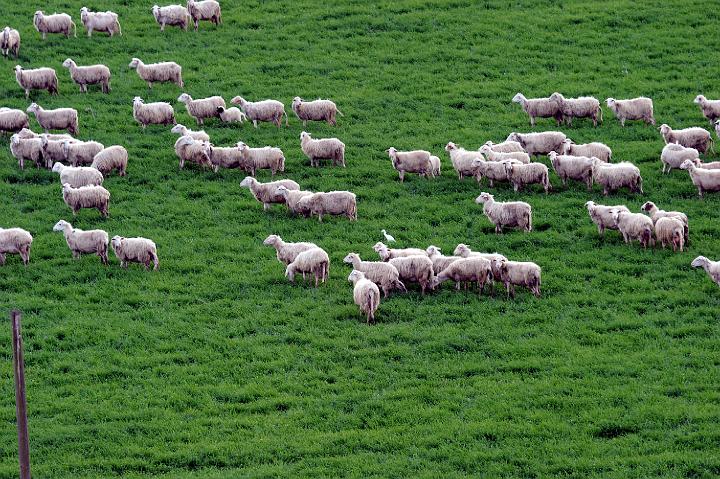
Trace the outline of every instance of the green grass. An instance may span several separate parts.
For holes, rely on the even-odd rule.
[[[536,232],[496,235],[473,200],[481,190],[472,180],[458,181],[442,148],[449,140],[469,148],[528,129],[527,118],[510,100],[518,90],[530,97],[561,91],[567,96],[653,97],[658,124],[708,126],[692,100],[698,92],[717,99],[717,9],[705,2],[541,1],[224,2],[224,25],[187,33],[171,28],[161,35],[146,2],[124,1],[100,6],[119,12],[124,36],[40,40],[30,25],[35,6],[5,1],[2,21],[21,30],[23,67],[52,66],[59,72],[61,96],[32,95],[44,107],[74,106],[80,113],[81,138],[126,146],[131,156],[127,178],[109,177],[104,184],[112,193],[109,220],[85,209],[73,222],[77,227],[152,238],[158,246],[162,270],[148,274],[136,265],[103,267],[93,255],[74,262],[61,234],[50,231],[57,219],[73,220],[54,174],[29,168],[20,172],[7,147],[8,137],[0,139],[0,225],[26,227],[34,236],[31,265],[24,269],[16,255],[0,271],[0,305],[23,309],[30,435],[35,478],[136,477],[191,478],[258,477],[673,477],[708,478],[720,476],[718,287],[689,264],[696,255],[719,258],[718,194],[700,200],[684,171],[661,177],[659,155],[663,143],[656,129],[632,122],[623,130],[607,109],[599,129],[582,120],[565,130],[576,142],[603,141],[612,147],[615,159],[632,161],[641,168],[646,195],[586,193],[578,183],[565,190],[553,174],[554,192],[546,197],[537,189],[517,194],[503,184],[491,190],[499,200],[523,199],[533,204]],[[180,122],[192,127],[174,85],[159,85],[150,92],[127,66],[134,55],[148,62],[174,59],[182,65],[188,94],[281,99],[288,107],[293,96],[333,98],[344,113],[337,128],[315,123],[307,128],[316,137],[337,136],[347,144],[347,168],[311,169],[299,148],[300,123],[292,115],[290,128],[205,125],[215,144],[279,145],[287,155],[286,175],[311,190],[348,189],[357,192],[359,222],[334,217],[323,223],[289,216],[280,206],[267,213],[239,185],[243,173],[178,170],[169,128],[149,127],[144,133],[131,117],[133,96],[173,102]],[[449,253],[458,242],[543,266],[543,297],[537,300],[523,290],[513,302],[445,288],[424,298],[416,291],[381,302],[375,327],[367,327],[355,305],[342,258],[351,250],[370,260],[384,227],[404,246],[438,245]],[[601,241],[582,206],[588,199],[638,209],[646,199],[690,215],[692,245],[683,254],[625,245],[615,231]],[[330,282],[317,289],[287,283],[272,250],[260,244],[269,233],[317,243],[331,254]],[[18,477],[9,323],[0,329],[0,478]],[[400,185],[384,149],[428,148],[443,159],[444,175],[433,182],[412,176]],[[60,62],[71,56],[78,64],[107,63],[113,72],[112,94],[80,94]],[[2,105],[25,109],[28,104],[11,71],[15,60],[0,60]],[[47,4],[46,11],[68,11],[79,22],[80,0]],[[540,120],[537,130],[555,128],[549,120]]]

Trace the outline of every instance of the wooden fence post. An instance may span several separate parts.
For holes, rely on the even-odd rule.
[[[23,348],[21,330],[21,312],[14,309],[11,313],[14,373],[16,400],[16,409],[18,440],[18,446],[20,473],[20,479],[31,479],[30,468],[29,445],[27,418],[27,409],[25,383]]]

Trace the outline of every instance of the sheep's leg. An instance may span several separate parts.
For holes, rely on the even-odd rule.
[[[4,265],[5,264],[6,258],[4,253],[0,253],[0,266]]]
[[[401,183],[405,182],[404,181],[404,171],[400,171],[399,174],[399,178]]]
[[[625,118],[621,118],[620,123],[621,121],[621,126],[624,127],[625,125]]]
[[[263,203],[263,207],[264,211],[267,211],[270,207],[271,206],[267,203]]]
[[[257,125],[257,120],[253,119],[253,124],[254,128],[255,128],[259,127]]]

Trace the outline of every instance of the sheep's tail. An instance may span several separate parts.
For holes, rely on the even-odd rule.
[[[344,117],[344,115],[340,110],[336,108],[336,111],[339,115]]]
[[[119,21],[116,21],[116,23],[118,30],[119,35],[122,36],[122,32],[121,27]]]
[[[532,216],[531,212],[528,212],[527,215],[528,231],[532,231]]]
[[[77,38],[76,25],[71,19],[71,24],[73,29],[74,37]]]
[[[289,126],[288,114],[287,113],[284,109],[283,112],[283,114],[285,118],[285,125],[286,127]]]
[[[599,119],[600,123],[603,123],[603,114],[602,107],[600,107],[598,108],[599,112]]]

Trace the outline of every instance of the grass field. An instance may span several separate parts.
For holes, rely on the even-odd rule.
[[[557,477],[598,478],[663,477],[711,478],[720,475],[719,289],[689,263],[696,256],[720,257],[717,194],[700,201],[685,171],[662,177],[659,156],[663,143],[657,129],[633,122],[623,129],[606,108],[601,128],[582,120],[563,130],[578,143],[597,140],[611,145],[615,159],[637,163],[644,178],[645,195],[587,193],[579,183],[564,189],[552,173],[554,192],[547,196],[535,189],[517,194],[504,184],[490,190],[500,200],[524,200],[533,204],[535,232],[497,235],[473,199],[489,186],[458,180],[442,147],[450,140],[471,149],[529,128],[525,114],[509,100],[518,90],[530,97],[561,91],[567,96],[653,97],[657,121],[674,127],[709,126],[692,100],[699,93],[718,98],[718,9],[702,1],[519,1],[223,2],[224,25],[187,33],[171,28],[160,34],[147,2],[129,0],[87,6],[119,12],[124,35],[41,39],[30,24],[36,5],[5,2],[1,20],[22,32],[21,65],[57,68],[61,96],[32,95],[45,108],[72,106],[80,111],[81,138],[126,146],[131,156],[127,177],[110,176],[104,184],[112,193],[109,220],[84,209],[72,223],[82,229],[103,228],[113,235],[152,237],[158,245],[161,271],[148,273],[136,265],[122,271],[113,257],[108,268],[89,255],[75,262],[53,223],[73,217],[63,202],[57,175],[30,167],[21,172],[8,150],[8,137],[0,138],[0,225],[27,228],[35,237],[28,269],[13,255],[0,271],[0,303],[4,316],[12,306],[23,310],[32,469],[37,478],[141,477],[183,478],[268,477]],[[293,96],[333,98],[344,113],[336,129],[320,123],[307,127],[315,137],[337,136],[347,144],[347,168],[311,169],[299,147],[300,122],[291,114],[290,128],[205,125],[215,145],[275,145],[287,153],[286,175],[310,190],[348,189],[357,193],[359,221],[294,219],[280,206],[267,213],[239,184],[244,174],[232,170],[215,174],[191,167],[179,172],[169,128],[151,126],[144,132],[132,119],[132,97],[173,102],[180,122],[193,127],[174,85],[157,85],[151,92],[127,66],[134,55],[148,62],[173,59],[182,65],[188,94],[280,99],[288,108]],[[371,260],[381,227],[394,234],[400,246],[439,245],[448,255],[458,242],[543,266],[543,298],[536,299],[523,290],[514,301],[443,289],[423,298],[417,290],[382,301],[375,326],[367,327],[354,304],[343,256],[352,250]],[[588,200],[638,209],[645,200],[689,214],[692,244],[685,254],[625,245],[616,231],[601,240],[582,205]],[[272,232],[289,241],[315,241],[331,254],[330,282],[317,289],[287,283],[273,250],[261,243]],[[18,477],[9,324],[1,328],[0,478]],[[443,176],[431,182],[412,175],[401,185],[383,150],[427,148],[443,159]],[[69,56],[79,64],[106,63],[113,71],[112,94],[80,94],[60,63]],[[11,71],[16,62],[3,58],[0,76],[1,105],[25,109],[28,104]],[[79,25],[80,0],[44,3],[45,12],[68,11]],[[555,129],[551,121],[541,120],[536,130]]]

